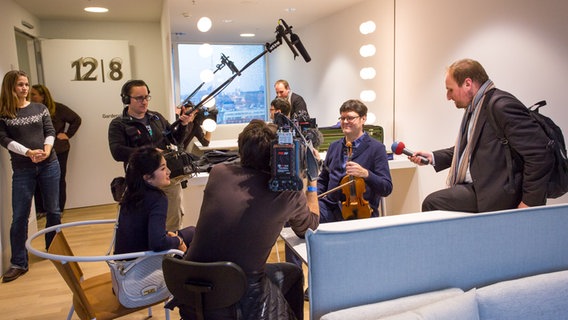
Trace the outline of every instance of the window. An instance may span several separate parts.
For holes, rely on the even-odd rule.
[[[205,97],[215,90],[220,89],[218,93],[215,97],[215,106],[218,112],[217,117],[217,124],[246,123],[253,119],[267,120],[266,63],[265,54],[244,70],[242,68],[264,51],[264,45],[219,45],[197,44],[177,44],[177,60],[179,73],[176,77],[179,81],[179,103],[185,101],[188,96],[192,95],[190,101],[196,105]],[[240,77],[230,69],[228,61],[232,62],[238,71],[242,70]],[[233,81],[226,83],[233,76]],[[224,89],[220,88],[227,85]]]

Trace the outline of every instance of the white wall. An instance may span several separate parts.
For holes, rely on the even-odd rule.
[[[285,44],[269,56],[270,87],[273,92],[273,83],[280,78],[288,80],[293,91],[303,96],[307,103],[310,115],[316,118],[320,127],[337,124],[341,104],[348,99],[359,98],[361,90],[374,89],[377,95],[376,101],[366,103],[370,111],[376,114],[378,120],[375,124],[383,126],[385,133],[385,141],[392,141],[393,103],[393,81],[394,63],[393,51],[394,31],[393,0],[372,0],[355,5],[349,9],[323,19],[307,27],[293,31],[298,34],[312,59],[310,63],[305,63],[301,56],[293,60],[293,55]],[[374,44],[378,53],[372,58],[362,58],[359,54],[359,48],[365,44]],[[376,31],[369,35],[362,35],[359,31],[360,23],[373,19],[376,25]],[[372,80],[362,80],[359,75],[361,68],[373,66],[376,70],[378,75]],[[289,19],[288,24],[293,25],[294,21]]]
[[[110,23],[63,21],[43,21],[41,38],[62,39],[93,39],[116,40],[128,40],[129,46],[132,78],[145,80],[148,84],[151,91],[152,99],[150,103],[150,109],[160,112],[166,117],[170,117],[169,93],[165,75],[168,68],[163,68],[164,60],[162,46],[162,32],[160,23]],[[114,176],[122,173],[122,164],[111,160],[112,167],[104,168],[98,168],[86,167],[86,163],[78,160],[77,148],[72,145],[80,145],[84,148],[85,144],[89,144],[91,138],[80,129],[71,140],[71,149],[68,162],[67,187],[67,208],[90,206],[100,204],[93,201],[102,197],[107,199],[106,203],[112,203],[109,186],[110,182]],[[100,172],[98,184],[106,187],[97,190],[89,189],[90,183],[81,178],[80,169]],[[123,107],[120,96],[120,90],[114,94],[114,103],[116,114],[120,113]],[[93,156],[112,158],[107,144],[103,150],[92,150]],[[66,94],[73,95],[73,92],[52,92],[56,100],[66,104]],[[99,134],[106,138],[108,134],[108,124],[113,119],[109,118],[106,124],[100,128]],[[89,107],[97,108],[97,101],[84,101]],[[89,122],[88,118],[83,117],[83,124]],[[123,83],[129,80],[124,78]],[[71,109],[73,105],[68,104]],[[97,192],[97,196],[92,195]]]

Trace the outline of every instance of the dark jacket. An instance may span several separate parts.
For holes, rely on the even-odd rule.
[[[516,208],[521,200],[529,206],[546,205],[546,183],[549,179],[554,157],[546,148],[548,140],[544,132],[540,127],[530,116],[526,107],[511,94],[495,89],[488,93],[482,106],[476,126],[471,138],[472,148],[470,162],[470,171],[477,198],[478,210],[482,212]],[[509,151],[498,139],[497,134],[488,119],[488,111],[493,108],[494,113],[497,124],[503,129],[504,134],[515,153],[513,168],[514,174],[514,190],[509,190],[509,171],[507,167],[505,153]],[[436,172],[451,167],[454,147],[434,151],[435,167]],[[492,106],[488,105],[491,95],[498,91],[502,95],[506,95],[501,102]]]
[[[114,249],[114,253],[118,254],[135,252],[152,250],[153,251],[161,251],[171,249],[177,249],[179,245],[179,238],[167,236],[167,232],[165,228],[166,222],[167,202],[167,198],[162,191],[151,186],[145,186],[143,205],[139,206],[134,205],[130,206],[122,205],[120,211],[116,233],[116,240]]]
[[[302,96],[299,95],[292,92],[290,100],[291,108],[290,113],[290,117],[293,118],[295,114],[299,114],[299,111],[305,111],[309,116],[306,103]]]
[[[145,125],[131,117],[127,112],[128,107],[124,107],[122,116],[117,117],[112,120],[109,126],[108,133],[109,145],[112,156],[116,161],[120,161],[127,163],[131,154],[138,148],[144,146],[152,146],[161,149],[165,151],[170,143],[179,144],[185,136],[187,131],[185,126],[180,123],[176,128],[172,128],[166,119],[160,113],[149,111],[146,114],[152,132],[151,136]],[[168,133],[176,140],[174,141],[166,135]]]
[[[56,132],[56,135],[60,133],[66,133],[69,139],[73,137],[79,128],[81,124],[82,120],[80,116],[68,107],[66,105],[56,102],[56,111],[54,116],[52,116],[52,122]],[[69,140],[61,140],[56,137],[54,144],[54,149],[57,154],[70,150],[70,145]],[[65,129],[67,124],[69,125],[66,131]]]
[[[372,216],[378,216],[378,207],[381,197],[386,197],[391,193],[393,188],[385,146],[380,142],[365,134],[361,139],[359,146],[353,150],[352,160],[360,165],[369,171],[369,177],[365,179],[366,189],[364,195],[364,199],[368,201],[370,206],[373,210]],[[342,154],[345,149],[345,139],[343,138],[331,143],[325,158],[324,167],[321,172],[318,181],[318,194],[322,193],[338,186],[345,175],[345,165]],[[345,201],[345,197],[341,190],[337,190],[320,199],[320,212],[329,211],[333,212],[334,221],[339,221],[343,220],[341,213],[341,201]],[[320,218],[322,222],[331,222],[325,220],[333,217],[325,217],[325,213]]]

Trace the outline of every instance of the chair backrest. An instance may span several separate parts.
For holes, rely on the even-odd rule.
[[[65,281],[73,293],[74,307],[79,316],[85,315],[81,318],[87,318],[92,319],[96,317],[95,309],[91,305],[81,285],[81,282],[83,278],[83,273],[78,263],[72,261],[50,260],[54,265]],[[47,253],[67,256],[74,256],[73,252],[62,230],[59,230],[53,239]]]
[[[183,260],[172,257],[165,257],[162,264],[163,272],[167,287],[172,294],[179,302],[195,311],[199,319],[203,319],[203,312],[207,310],[211,310],[234,306],[242,297],[248,288],[246,274],[238,265],[232,262],[215,262],[205,263]]]

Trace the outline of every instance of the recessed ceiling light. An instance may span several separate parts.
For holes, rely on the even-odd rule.
[[[286,8],[285,11],[289,13],[291,13],[296,12],[296,8],[292,7],[288,8]]]
[[[84,12],[85,11],[93,13],[105,13],[109,11],[109,9],[108,8],[100,7],[88,7],[84,8]]]
[[[207,32],[211,29],[212,25],[212,22],[210,18],[206,17],[201,17],[198,21],[197,26],[199,31],[203,32]]]
[[[253,33],[243,33],[239,35],[242,37],[255,37],[255,34]]]

